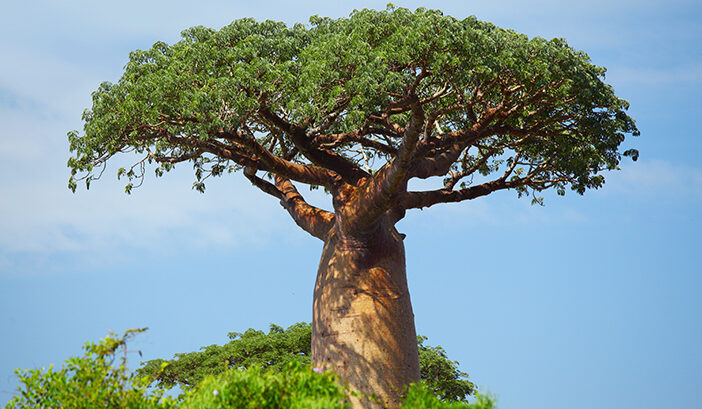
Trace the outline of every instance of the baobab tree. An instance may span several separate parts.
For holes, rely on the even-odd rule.
[[[382,404],[397,408],[404,386],[419,379],[416,335],[406,276],[403,237],[394,226],[409,210],[471,200],[505,189],[539,202],[539,192],[550,189],[563,196],[568,188],[580,194],[605,183],[601,171],[617,169],[622,156],[638,157],[636,150],[618,150],[626,135],[639,134],[632,119],[626,113],[629,103],[617,97],[604,80],[605,69],[592,64],[585,53],[572,49],[563,39],[531,38],[470,17],[462,20],[428,9],[409,10],[391,7],[384,11],[362,10],[340,19],[312,17],[309,25],[240,19],[218,30],[198,26],[184,31],[177,44],[155,43],[151,49],[133,51],[118,83],[103,83],[93,94],[93,107],[84,113],[84,132],[69,132],[72,175],[68,185],[74,190],[81,179],[88,185],[101,174],[107,160],[120,153],[136,153],[135,165],[116,174],[128,177],[127,193],[143,179],[146,168],[152,164],[158,177],[183,161],[193,163],[196,189],[203,191],[205,178],[240,171],[257,188],[278,200],[298,226],[324,243],[313,296],[312,361],[316,367],[334,370],[353,389],[380,397],[380,404],[353,397],[355,408]],[[332,200],[327,211],[309,204],[297,188],[302,184],[325,188]],[[411,179],[431,179],[436,187],[416,191],[407,187]]]

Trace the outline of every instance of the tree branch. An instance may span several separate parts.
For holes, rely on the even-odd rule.
[[[329,232],[334,225],[335,217],[333,213],[323,210],[308,204],[290,181],[282,177],[276,176],[275,181],[276,188],[282,193],[283,197],[280,202],[286,209],[298,226],[313,236],[325,241]]]
[[[289,180],[275,175],[275,185],[257,176],[255,168],[244,168],[244,174],[251,182],[255,186],[264,192],[279,199],[282,206],[286,209],[297,225],[310,234],[324,241],[329,231],[334,223],[334,214],[323,210],[308,204]]]
[[[306,165],[295,163],[277,156],[273,154],[258,143],[253,136],[237,131],[235,134],[224,130],[220,130],[217,135],[238,142],[251,150],[254,155],[253,163],[239,163],[243,166],[250,166],[260,170],[267,171],[286,178],[313,185],[318,185],[330,187],[336,182],[336,177],[334,173],[324,168],[312,165]],[[218,154],[228,159],[227,155],[240,156],[230,147],[219,143],[211,139],[210,140],[200,141],[198,142],[205,145],[210,144],[218,146]],[[232,160],[238,163],[232,156]],[[207,146],[203,149],[207,150]]]
[[[442,176],[449,172],[451,166],[460,156],[464,150],[474,142],[484,137],[484,133],[476,131],[477,126],[471,127],[471,129],[448,133],[434,138],[439,146],[436,148],[431,148],[427,145],[420,147],[417,152],[418,157],[414,162],[410,171],[410,176],[425,179],[434,176]],[[421,157],[428,154],[433,149],[435,149],[436,155]]]
[[[356,229],[363,229],[371,225],[384,213],[394,205],[394,201],[398,193],[405,189],[407,178],[415,148],[424,122],[424,112],[416,95],[411,95],[396,104],[400,106],[409,103],[412,113],[409,124],[405,130],[402,142],[395,156],[378,171],[369,181],[362,185],[359,193],[355,198],[351,207],[358,209],[350,223]]]
[[[319,135],[314,137],[312,144],[318,146],[322,146],[326,148],[333,148],[344,143],[357,143],[365,147],[373,149],[377,151],[389,154],[394,154],[397,150],[393,147],[375,140],[369,139],[363,136],[374,133],[381,133],[382,131],[376,128],[368,128],[364,131],[357,131],[345,133],[326,135]],[[383,134],[390,134],[389,130],[388,132],[383,132]]]
[[[332,152],[314,147],[312,144],[312,139],[307,134],[304,128],[298,126],[290,123],[274,113],[268,107],[261,105],[259,112],[264,118],[288,135],[298,151],[314,164],[324,168],[332,170],[337,173],[345,180],[350,183],[354,184],[359,180],[369,176],[366,172],[347,159]]]
[[[401,207],[405,209],[429,207],[439,203],[447,203],[464,201],[487,195],[497,190],[507,189],[523,185],[522,180],[514,181],[507,181],[501,178],[496,180],[478,185],[458,190],[439,189],[439,190],[419,192],[405,192],[399,199]]]

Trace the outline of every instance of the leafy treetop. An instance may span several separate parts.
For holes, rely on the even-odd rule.
[[[605,69],[592,64],[586,53],[572,49],[563,39],[532,38],[471,17],[461,20],[422,8],[415,11],[389,6],[386,11],[356,10],[347,18],[333,19],[313,16],[308,25],[240,19],[218,30],[197,26],[182,32],[182,40],[172,45],[157,41],[151,49],[133,51],[118,83],[103,83],[93,94],[93,107],[84,113],[84,133],[69,132],[72,175],[68,185],[74,190],[79,179],[89,183],[100,176],[108,159],[121,152],[135,152],[141,156],[133,167],[117,171],[128,178],[127,193],[142,180],[147,163],[156,163],[159,176],[180,162],[191,162],[195,170],[195,188],[203,191],[205,178],[242,169],[255,186],[281,199],[292,215],[303,210],[321,211],[305,204],[289,181],[324,187],[335,194],[350,186],[375,191],[372,207],[383,213],[394,206],[402,210],[470,199],[502,189],[514,189],[520,196],[552,188],[562,195],[568,187],[582,194],[586,189],[600,187],[605,180],[599,172],[617,168],[622,155],[618,150],[626,134],[639,134],[632,119],[626,113],[629,103],[617,97],[604,80]],[[435,190],[407,192],[408,179],[442,177],[444,185]],[[302,226],[318,237],[318,226]],[[637,158],[638,152],[630,149],[622,154]],[[276,177],[273,184],[256,172]]]

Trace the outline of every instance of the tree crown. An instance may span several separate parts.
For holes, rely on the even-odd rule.
[[[582,194],[586,189],[600,187],[604,181],[600,171],[616,169],[623,154],[637,159],[637,150],[618,151],[626,134],[639,134],[634,122],[626,113],[628,102],[617,97],[604,80],[605,69],[592,64],[586,53],[574,50],[562,39],[531,38],[470,17],[462,20],[423,8],[414,11],[390,6],[385,11],[356,10],[347,18],[333,19],[313,16],[308,25],[240,19],[218,30],[195,26],[182,32],[182,40],[172,45],[157,41],[150,49],[131,52],[124,74],[116,84],[104,83],[93,93],[93,108],[84,112],[84,133],[69,132],[72,174],[69,185],[75,191],[77,179],[89,183],[100,176],[107,159],[121,152],[137,152],[143,156],[131,169],[119,169],[118,176],[128,176],[127,193],[144,175],[145,165],[155,162],[158,177],[180,162],[192,161],[196,176],[195,189],[204,190],[204,178],[242,169],[255,186],[281,199],[290,212],[299,212],[301,200],[293,207],[291,197],[301,198],[289,181],[324,186],[334,194],[360,188],[382,213],[394,207],[402,210],[470,199],[502,189],[514,189],[520,195],[553,188],[562,195],[568,187]],[[408,179],[443,177],[443,186],[435,191],[407,192]],[[257,175],[257,171],[276,178],[274,184]],[[378,215],[359,212],[369,220]]]

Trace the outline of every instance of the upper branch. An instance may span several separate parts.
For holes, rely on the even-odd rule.
[[[404,132],[402,142],[394,157],[379,170],[368,182],[363,185],[355,199],[354,207],[358,209],[352,222],[353,226],[358,229],[362,229],[370,225],[379,217],[394,205],[394,200],[399,192],[403,191],[406,187],[407,178],[416,145],[424,123],[424,111],[416,95],[410,95],[394,105],[399,106],[409,105],[411,109],[411,117],[408,125]]]
[[[316,148],[312,143],[312,138],[309,137],[305,129],[289,122],[272,112],[269,107],[261,105],[259,112],[264,118],[272,123],[276,127],[286,133],[299,152],[314,164],[331,170],[337,173],[346,181],[354,184],[359,180],[370,175],[347,159],[327,150]]]
[[[251,150],[259,164],[253,166],[257,169],[267,171],[277,175],[304,183],[329,187],[333,185],[336,181],[336,176],[333,172],[318,166],[298,164],[277,156],[272,153],[258,143],[253,136],[243,132],[238,131],[235,133],[220,130],[219,135],[244,145]],[[246,164],[241,165],[250,166]]]
[[[552,158],[548,159],[532,168],[526,175],[521,177],[515,176],[510,177],[520,163],[519,158],[519,152],[512,160],[505,172],[498,179],[458,190],[450,190],[456,182],[450,183],[442,189],[420,192],[412,191],[404,193],[399,200],[399,207],[404,209],[429,207],[439,203],[448,203],[464,201],[487,195],[498,190],[514,188],[530,187],[536,190],[542,190],[557,184],[572,180],[565,175],[557,174],[549,176],[549,164]]]
[[[334,184],[336,178],[333,172],[320,167],[298,164],[274,155],[262,146],[251,136],[239,131],[232,133],[222,129],[213,135],[233,143],[225,143],[215,138],[202,139],[197,137],[187,137],[174,135],[162,129],[155,133],[142,137],[144,141],[161,138],[177,146],[186,146],[191,148],[196,152],[202,153],[207,152],[221,158],[230,160],[242,166],[269,172],[277,175],[304,183],[329,187]],[[184,158],[173,158],[177,161]]]
[[[364,130],[358,130],[353,132],[325,135],[319,135],[314,137],[313,144],[327,148],[332,148],[347,143],[357,143],[365,147],[388,154],[392,154],[396,153],[397,149],[387,144],[371,139],[365,137],[365,135],[376,133],[390,134],[390,131],[383,130],[376,128],[368,128]]]

